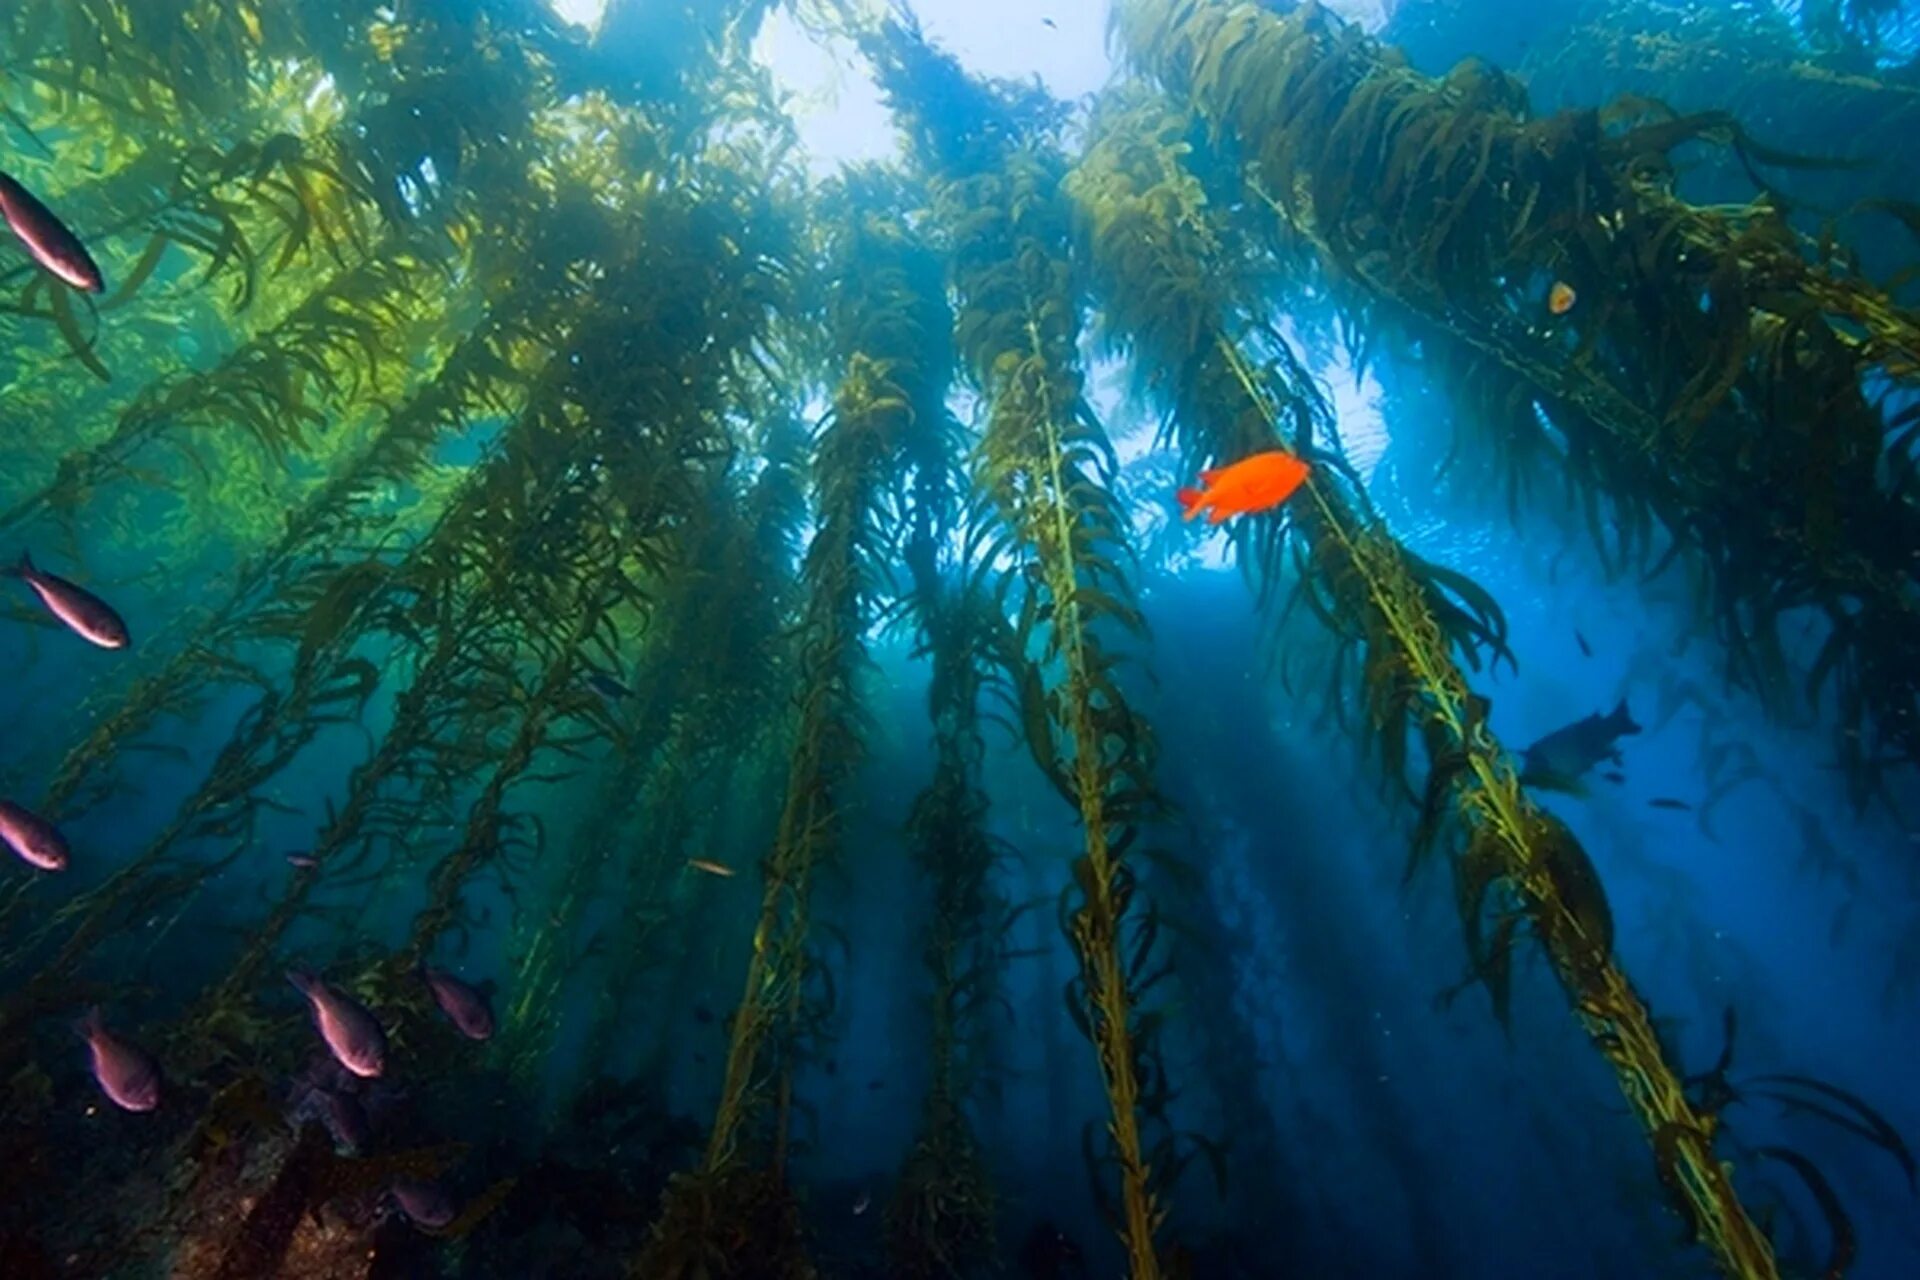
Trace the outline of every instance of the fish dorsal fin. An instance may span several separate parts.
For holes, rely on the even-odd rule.
[[[1225,473],[1226,467],[1203,469],[1199,474],[1200,482],[1204,485],[1212,485]]]

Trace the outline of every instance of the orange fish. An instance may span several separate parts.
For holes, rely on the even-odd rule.
[[[1234,515],[1263,511],[1278,506],[1294,493],[1310,474],[1308,465],[1288,452],[1273,450],[1255,454],[1226,467],[1202,471],[1200,477],[1201,490],[1181,488],[1177,495],[1186,520],[1191,520],[1204,508],[1211,508],[1208,514],[1209,523],[1216,525]]]
[[[1548,309],[1553,316],[1565,315],[1575,304],[1577,299],[1576,291],[1569,285],[1563,282],[1555,282],[1550,289],[1548,300]]]
[[[733,869],[725,865],[709,859],[701,858],[693,858],[688,860],[687,864],[690,868],[723,878],[732,878],[735,873]]]

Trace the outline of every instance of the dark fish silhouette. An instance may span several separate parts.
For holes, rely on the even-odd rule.
[[[147,1112],[156,1108],[160,1100],[161,1076],[157,1062],[148,1054],[117,1036],[106,1028],[100,1009],[96,1005],[75,1026],[75,1032],[87,1043],[90,1053],[92,1074],[105,1096],[117,1106],[131,1112]]]
[[[1585,657],[1592,657],[1592,650],[1588,642],[1579,630],[1574,630],[1574,637],[1580,650]]]
[[[48,871],[63,871],[69,863],[69,849],[63,836],[52,824],[23,807],[8,801],[0,800],[0,839],[21,858],[35,867]]]
[[[1590,715],[1547,735],[1525,750],[1521,780],[1526,785],[1550,789],[1580,791],[1579,779],[1601,762],[1623,763],[1616,741],[1621,737],[1641,733],[1641,727],[1633,721],[1624,697],[1613,712],[1606,716]]]
[[[351,1152],[358,1152],[365,1149],[371,1137],[371,1126],[365,1110],[358,1098],[350,1094],[324,1089],[320,1094],[323,1122],[337,1145]]]
[[[595,672],[588,676],[587,683],[600,695],[612,701],[617,701],[631,697],[631,691],[611,677],[603,673]]]
[[[431,1229],[447,1226],[456,1216],[455,1205],[445,1189],[435,1182],[426,1182],[403,1178],[395,1180],[389,1188],[398,1204],[408,1219],[418,1226]]]
[[[128,628],[117,612],[92,593],[55,575],[44,573],[34,566],[28,553],[23,552],[18,565],[3,572],[7,575],[19,578],[32,590],[50,612],[71,631],[98,647],[114,650],[126,648],[131,643]]]
[[[1616,785],[1623,784],[1625,780],[1624,774],[1616,770],[1609,770],[1602,775],[1605,780]]]
[[[93,293],[104,292],[105,284],[101,271],[83,244],[47,206],[10,176],[0,171],[0,215],[38,264],[71,286]]]
[[[1678,799],[1667,797],[1660,797],[1649,801],[1650,807],[1661,809],[1680,811],[1688,811],[1692,810],[1692,805]]]
[[[692,1012],[695,1021],[704,1025],[714,1023],[715,1017],[711,1010],[703,1004],[695,1006]]]

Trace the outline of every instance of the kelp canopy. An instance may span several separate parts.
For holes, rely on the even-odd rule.
[[[1714,55],[1589,14],[1524,62],[1553,92],[1474,60],[1438,76],[1317,4],[1117,0],[1113,32],[1126,72],[1089,105],[970,73],[902,11],[756,0],[615,0],[591,34],[534,0],[22,0],[0,16],[0,167],[85,239],[108,284],[80,293],[10,243],[0,262],[0,537],[126,613],[131,649],[91,652],[22,590],[0,616],[15,731],[0,756],[0,835],[54,823],[74,852],[57,872],[17,864],[0,890],[0,1252],[33,1275],[749,1277],[1034,1275],[1220,1276],[1395,1271],[1354,1172],[1378,1158],[1420,1203],[1444,1128],[1399,1097],[1356,1010],[1419,986],[1404,1032],[1484,1098],[1497,1069],[1553,1115],[1544,1205],[1654,1271],[1768,1278],[1892,1255],[1884,1162],[1915,1176],[1900,1125],[1820,1048],[1761,1042],[1734,1076],[1735,1004],[1764,1029],[1772,987],[1657,966],[1622,925],[1645,895],[1602,831],[1539,792],[1531,759],[1493,714],[1536,655],[1495,596],[1516,574],[1420,535],[1429,517],[1583,531],[1595,579],[1682,586],[1683,634],[1710,637],[1727,702],[1776,735],[1828,733],[1856,818],[1793,805],[1818,875],[1912,887],[1913,853],[1840,855],[1828,828],[1902,819],[1920,762],[1920,336],[1902,192],[1761,130]],[[771,19],[858,56],[898,129],[889,160],[818,171],[754,42]],[[1202,597],[1172,490],[1195,474],[1278,448],[1309,462],[1301,491],[1209,543],[1250,586],[1200,653],[1161,647]],[[1845,7],[1754,35],[1770,74],[1839,117],[1906,92],[1876,9]],[[1399,492],[1379,502],[1324,376],[1342,364],[1380,379]],[[102,1105],[64,1024],[100,1006],[90,1060],[160,1063],[158,1108]],[[1255,1014],[1242,989],[1277,932],[1326,963],[1285,983],[1313,1013]],[[1487,1233],[1410,1207],[1416,1266],[1438,1275]],[[1896,995],[1920,984],[1920,913],[1913,907],[1869,975]],[[1444,50],[1480,10],[1426,4],[1394,22]],[[1709,787],[1770,778],[1753,747],[1714,740]],[[1445,475],[1501,482],[1506,510],[1456,500]],[[1659,1006],[1708,1012],[1721,1054],[1680,1032]],[[1719,937],[1735,912],[1710,898],[1678,928]],[[316,1026],[279,974],[320,973]],[[1581,1036],[1518,1023],[1524,1007],[1570,1012]],[[1237,684],[1161,672],[1245,659]],[[1475,983],[1494,1018],[1446,1012]],[[374,1023],[380,1067],[343,1042]]]

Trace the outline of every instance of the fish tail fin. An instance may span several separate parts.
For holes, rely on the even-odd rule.
[[[89,1005],[85,1012],[72,1023],[72,1029],[81,1039],[91,1041],[98,1032],[103,1029],[103,1017],[100,1005]]]
[[[12,577],[24,579],[29,578],[36,570],[29,551],[23,550],[16,565],[0,567],[0,576]]]
[[[1618,732],[1622,734],[1637,734],[1642,732],[1642,726],[1635,722],[1628,707],[1627,698],[1622,695],[1612,717],[1619,726]]]
[[[1209,486],[1216,482],[1225,472],[1226,468],[1211,468],[1202,470],[1199,474],[1200,483],[1205,486]]]
[[[1190,521],[1199,513],[1205,500],[1205,495],[1201,490],[1183,486],[1177,492],[1176,496],[1183,512],[1183,519]]]
[[[296,968],[287,970],[285,976],[295,989],[305,996],[311,996],[317,985],[317,979],[314,974],[306,970]]]

